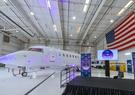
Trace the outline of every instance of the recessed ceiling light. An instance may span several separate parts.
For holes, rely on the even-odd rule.
[[[7,3],[7,0],[3,0],[3,1]]]
[[[16,32],[19,32],[17,29]]]
[[[77,18],[74,16],[71,18],[74,20]]]
[[[112,23],[115,21],[112,19],[109,21]]]
[[[97,36],[94,36],[94,38],[97,38]]]
[[[34,12],[30,12],[31,15],[34,15]]]
[[[74,35],[70,34],[71,37]]]
[[[57,32],[57,27],[54,23],[53,27],[55,32]]]

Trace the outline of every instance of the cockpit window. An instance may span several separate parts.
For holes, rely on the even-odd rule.
[[[43,52],[43,49],[39,48],[29,48],[28,51],[34,51],[39,52]]]

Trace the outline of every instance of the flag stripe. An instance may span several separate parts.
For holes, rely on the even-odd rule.
[[[121,41],[126,38],[127,38],[131,35],[135,34],[133,30],[132,32],[127,33],[126,35],[121,38],[117,39],[113,42],[107,45],[111,45],[117,42]]]
[[[135,47],[135,43],[131,45],[124,48],[119,49],[119,51],[125,50],[129,48]]]
[[[121,39],[114,42],[115,43],[108,44],[109,47],[115,45],[116,45],[123,42],[124,41],[128,40],[127,39],[135,36],[135,33],[131,33],[130,35],[127,35]]]
[[[130,37],[132,38],[128,38],[127,40],[121,41],[121,42],[114,45],[110,45],[109,47],[117,48],[118,47],[129,43],[134,40],[134,37]]]
[[[130,28],[134,28],[135,22],[134,22],[129,26],[124,29],[125,30],[118,32],[120,33],[115,34],[117,38],[121,33],[124,33],[130,29]]]
[[[113,49],[124,50],[132,47],[135,46],[135,12],[133,12],[127,16],[125,20],[120,23],[116,28],[106,34],[107,45],[107,46],[109,49]],[[110,33],[109,38],[107,35],[108,34]],[[109,41],[111,42],[108,42]]]
[[[135,46],[135,38],[134,41],[131,43],[127,44],[122,47],[119,47],[116,49],[120,50],[122,50],[128,47],[129,48],[133,46]],[[116,48],[108,48],[110,49],[114,49]]]
[[[130,23],[129,21],[128,24],[124,26],[123,27],[123,28],[118,31],[115,30],[115,34],[118,35],[129,28],[130,27],[134,25],[135,24],[133,19]]]
[[[134,32],[135,29],[134,26],[130,28],[124,32],[114,38],[117,40],[123,37],[127,34],[131,32]]]
[[[116,31],[118,31],[118,29],[122,27],[125,22],[126,24],[126,20],[127,22],[130,17],[132,17],[130,18],[134,17],[134,12],[132,13],[128,16],[127,17],[123,22],[116,27]]]

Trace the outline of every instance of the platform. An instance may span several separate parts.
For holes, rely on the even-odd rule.
[[[68,83],[66,88],[63,94],[61,95],[135,95],[135,82],[134,80],[124,79],[120,79],[104,78],[94,77],[88,78],[84,78],[80,76],[77,77]]]

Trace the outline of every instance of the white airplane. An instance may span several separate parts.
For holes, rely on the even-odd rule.
[[[22,72],[18,74],[22,74],[21,75],[26,77],[28,72],[31,70],[38,68],[42,69],[46,67],[54,67],[58,66],[62,67],[68,65],[80,65],[80,54],[73,53],[66,51],[61,50],[48,47],[42,46],[34,46],[30,47],[26,50],[19,51],[3,56],[0,57],[0,63],[5,64],[5,67],[12,68],[20,68]]]

